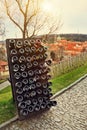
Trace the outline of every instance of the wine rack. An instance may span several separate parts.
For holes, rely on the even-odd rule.
[[[8,61],[10,76],[11,83],[13,95],[16,105],[18,111],[19,119],[25,119],[37,113],[46,109],[48,109],[52,106],[54,106],[57,104],[56,101],[53,101],[50,99],[52,95],[51,90],[51,88],[52,82],[49,81],[51,77],[49,74],[50,70],[51,62],[51,60],[47,60],[47,56],[46,51],[47,53],[47,48],[43,45],[40,39],[7,39],[6,41],[7,53]]]

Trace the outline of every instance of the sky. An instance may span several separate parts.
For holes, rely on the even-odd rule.
[[[50,12],[52,15],[52,11],[54,13],[55,17],[58,17],[59,14],[61,17],[61,19],[63,23],[63,25],[59,32],[60,33],[74,33],[87,34],[87,0],[45,0],[45,4],[44,6],[46,5],[46,1],[48,5],[51,5]],[[6,38],[16,37],[20,37],[21,35],[20,36],[20,31],[15,28],[17,27],[13,25],[12,22],[11,23],[9,19],[8,18],[5,22],[6,30]]]

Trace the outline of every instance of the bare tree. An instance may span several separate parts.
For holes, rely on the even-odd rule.
[[[57,31],[58,31],[61,26],[62,25],[61,20],[57,20],[57,19],[54,20],[50,18],[51,17],[41,12],[40,7],[40,5],[39,7],[41,1],[44,1],[42,0],[9,0],[11,1],[7,0],[4,0],[4,3],[6,10],[7,15],[12,22],[19,28],[22,33],[22,36],[23,38],[35,36],[35,35],[40,34],[44,31],[45,32],[48,34],[53,33]]]

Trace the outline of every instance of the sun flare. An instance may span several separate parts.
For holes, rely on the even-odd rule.
[[[46,0],[46,2],[45,0],[42,4],[42,7],[41,7],[43,11],[48,12],[52,12],[53,11],[53,7],[51,2]]]

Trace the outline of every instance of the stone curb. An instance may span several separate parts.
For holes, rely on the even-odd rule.
[[[2,130],[2,128],[6,126],[15,121],[18,120],[18,116],[15,116],[15,117],[9,120],[4,123],[3,122],[0,126],[0,130]]]
[[[53,95],[51,99],[53,99],[59,96],[70,89],[77,84],[87,77],[87,74],[85,75],[84,76],[80,78],[76,81],[70,85],[66,88],[65,88]],[[11,123],[17,120],[18,120],[18,115],[8,121],[4,123],[3,122],[0,126],[0,130],[4,127],[5,127]]]

